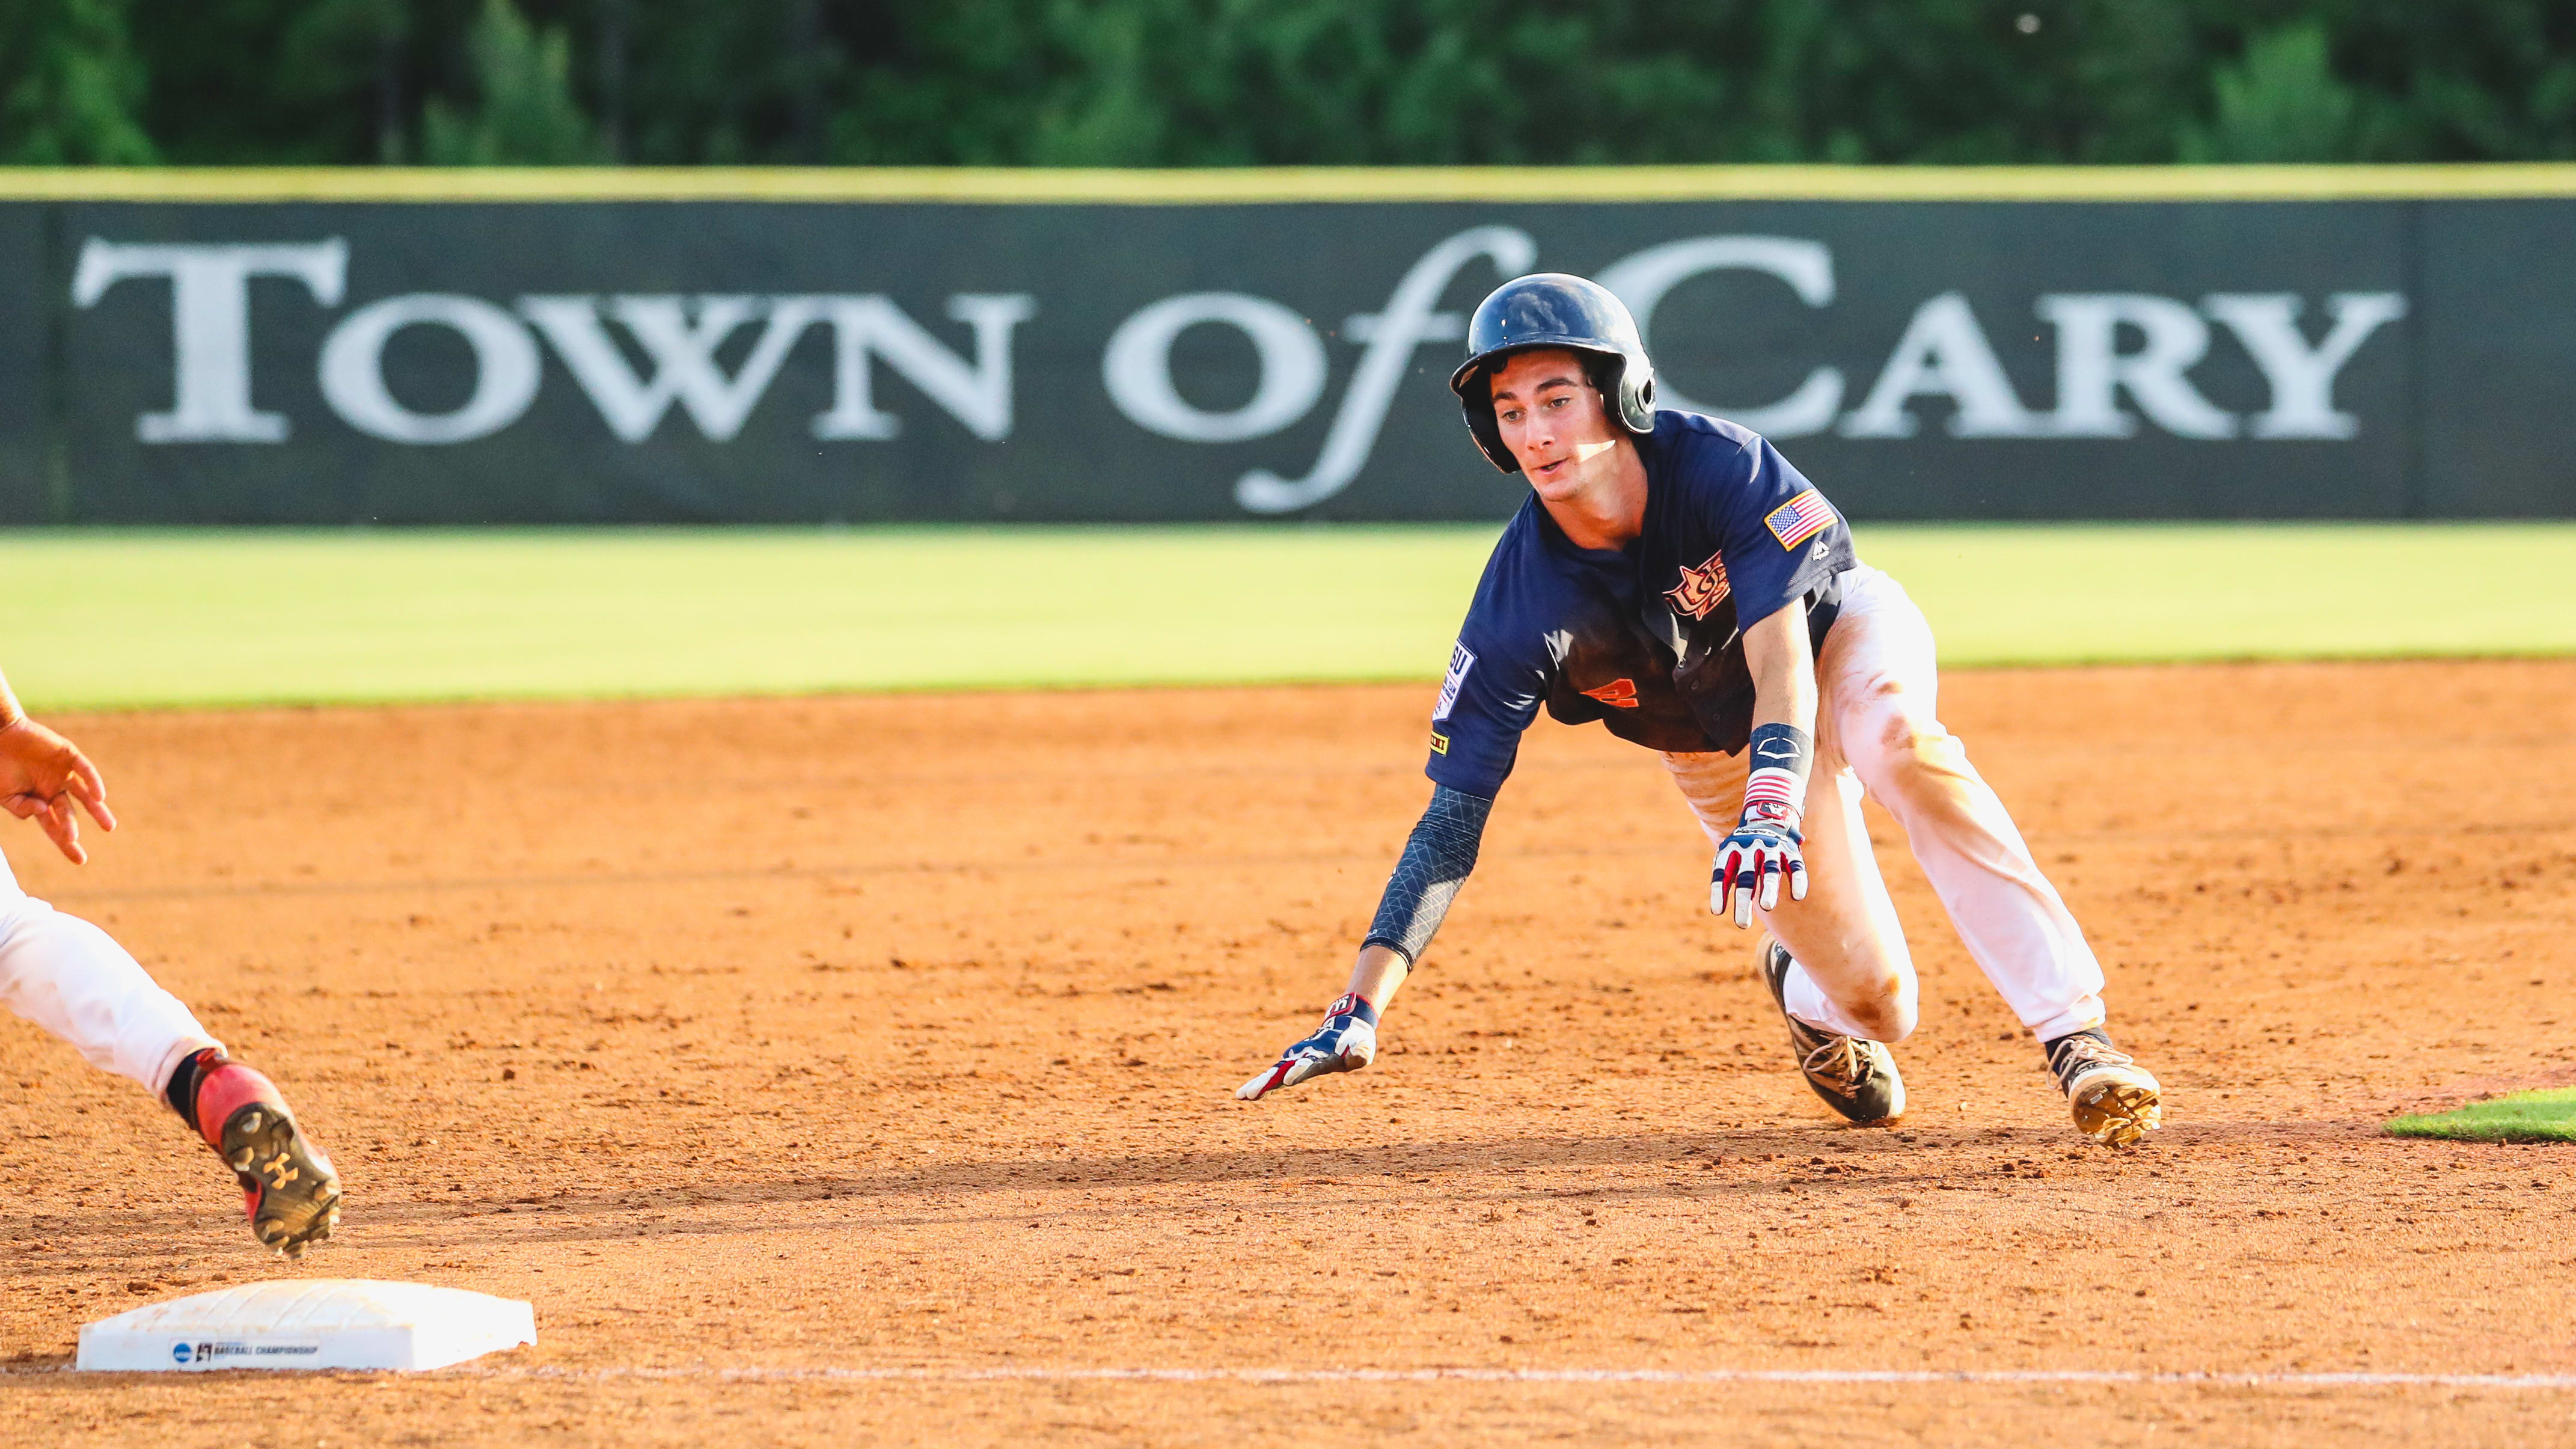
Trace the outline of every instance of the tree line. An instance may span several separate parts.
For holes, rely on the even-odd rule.
[[[0,164],[740,164],[1142,166],[1788,162],[1960,164],[2521,160],[2576,157],[2576,5],[2566,0],[1594,0],[1548,7],[1517,0],[333,0],[0,0]]]

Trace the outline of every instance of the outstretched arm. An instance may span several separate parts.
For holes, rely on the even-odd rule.
[[[1800,847],[1805,793],[1812,762],[1818,691],[1804,604],[1794,599],[1745,630],[1746,661],[1756,687],[1744,809],[1735,831],[1720,845],[1712,876],[1711,910],[1732,917],[1739,928],[1751,926],[1755,905],[1768,912],[1776,906],[1784,883],[1792,900],[1805,898],[1808,883]]]
[[[103,829],[113,831],[116,822],[107,805],[103,779],[95,765],[65,738],[26,716],[4,678],[0,676],[0,808],[20,819],[35,819],[60,851],[76,864],[86,862],[87,853],[80,843],[75,801]]]
[[[1410,835],[1353,968],[1346,993],[1331,1005],[1319,1030],[1287,1048],[1276,1063],[1238,1088],[1236,1095],[1247,1101],[1322,1074],[1360,1069],[1374,1059],[1376,1022],[1437,930],[1461,886],[1474,867],[1493,800],[1435,785],[1431,802]]]

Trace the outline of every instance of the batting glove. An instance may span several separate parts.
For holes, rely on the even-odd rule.
[[[1379,1013],[1373,1005],[1355,994],[1344,994],[1329,1007],[1319,1028],[1311,1035],[1289,1046],[1275,1064],[1239,1087],[1235,1094],[1240,1100],[1256,1100],[1271,1091],[1294,1086],[1316,1076],[1359,1069],[1370,1064],[1376,1052],[1375,1026]]]
[[[1732,918],[1738,928],[1750,928],[1756,904],[1765,912],[1777,907],[1784,877],[1792,900],[1804,900],[1808,889],[1807,873],[1800,849],[1802,837],[1796,828],[1797,812],[1776,805],[1749,805],[1736,828],[1719,847],[1712,875],[1711,912]]]

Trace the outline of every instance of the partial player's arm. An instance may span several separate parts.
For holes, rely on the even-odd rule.
[[[1363,1068],[1374,1059],[1376,1022],[1437,930],[1461,886],[1474,867],[1493,800],[1435,784],[1431,802],[1409,837],[1351,973],[1347,992],[1330,1007],[1317,1031],[1285,1049],[1278,1061],[1237,1089],[1236,1096],[1248,1101],[1319,1075]]]
[[[1739,928],[1751,926],[1756,903],[1766,912],[1776,906],[1784,877],[1792,899],[1803,899],[1808,888],[1799,832],[1813,753],[1813,732],[1819,697],[1804,601],[1792,600],[1744,630],[1746,661],[1756,689],[1745,804],[1736,829],[1720,847],[1712,875],[1711,910],[1732,917]]]
[[[76,864],[86,862],[86,851],[80,843],[75,801],[103,829],[113,831],[116,822],[107,804],[103,779],[95,765],[64,737],[27,717],[4,678],[0,676],[0,807],[17,818],[36,820],[60,851]]]

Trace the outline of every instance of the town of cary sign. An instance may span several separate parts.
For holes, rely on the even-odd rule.
[[[1857,518],[2381,517],[2566,512],[2565,463],[2537,457],[2499,478],[2445,447],[2473,421],[2441,415],[2462,374],[2441,351],[2483,312],[2516,314],[2467,369],[2567,414],[2563,343],[2499,359],[2539,318],[2576,331],[2569,282],[2492,267],[2482,288],[2432,247],[2479,229],[2428,226],[2429,203],[1696,203],[1535,206],[1413,203],[1131,207],[598,202],[539,205],[0,204],[0,261],[22,244],[0,313],[43,319],[12,369],[43,385],[11,389],[0,508],[24,521],[385,522],[1360,519],[1499,518],[1519,492],[1473,450],[1445,384],[1474,302],[1501,279],[1540,269],[1589,274],[1629,303],[1658,362],[1660,403],[1729,417],[1773,438]],[[2565,232],[2576,204],[2519,203],[2530,219]]]

